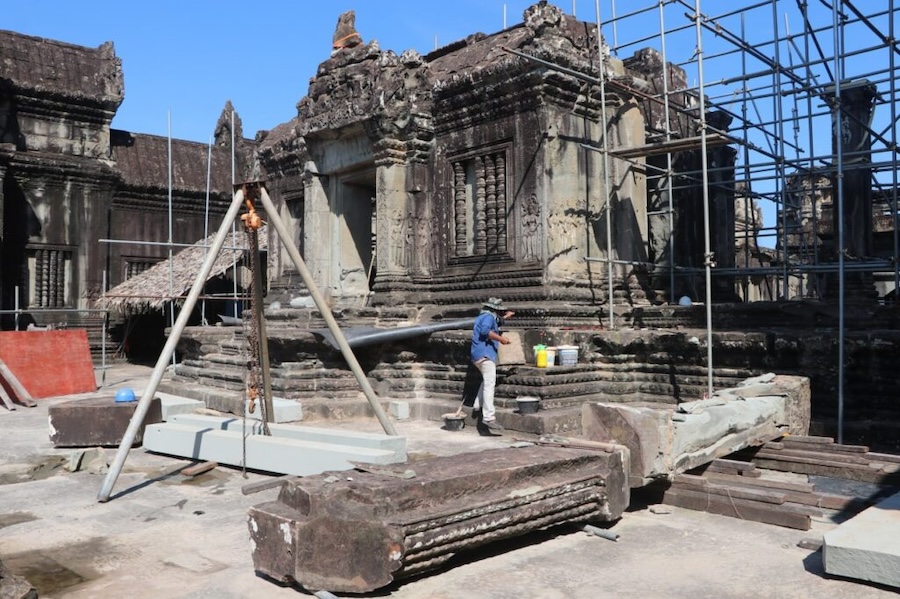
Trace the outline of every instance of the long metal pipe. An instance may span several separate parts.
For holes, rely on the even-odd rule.
[[[209,218],[210,202],[212,150],[213,139],[211,136],[208,144],[207,161],[207,167],[206,190],[205,199],[204,222],[204,241],[209,235]],[[207,325],[206,312],[206,302],[204,298],[201,305],[201,324]]]
[[[609,150],[609,123],[607,119],[606,102],[606,71],[603,53],[603,39],[602,35],[600,5],[599,0],[595,0],[597,31],[599,81],[600,85],[601,105],[601,126],[603,133],[602,143],[604,164],[603,175],[603,194],[605,199],[606,215],[606,246],[608,262],[608,286],[609,330],[615,329],[614,290],[612,240],[612,195],[610,191],[609,173],[610,169]]]
[[[98,242],[102,243],[117,244],[140,245],[148,246],[179,247],[181,248],[196,247],[210,248],[210,245],[204,245],[184,243],[153,242],[151,241],[125,240],[115,239],[99,239]],[[242,252],[248,248],[235,245],[231,246],[224,246],[220,249],[227,250],[239,251]]]
[[[387,329],[381,329],[369,327],[353,328],[341,330],[350,348],[355,348],[386,343],[390,343],[441,331],[463,329],[471,329],[474,324],[475,318],[462,319]],[[313,330],[312,333],[319,335],[336,349],[340,349],[338,344],[329,330]]]
[[[675,274],[675,266],[676,262],[675,247],[673,181],[673,167],[672,152],[667,152],[666,182],[668,205],[668,233],[670,288],[670,303],[676,303]],[[666,40],[664,15],[665,1],[659,0],[658,6],[660,29],[661,57],[664,68],[663,79],[664,121],[666,142],[671,140],[671,131],[669,93],[669,78]]]
[[[282,242],[330,331],[338,345],[341,352],[351,369],[383,429],[389,435],[396,435],[395,429],[382,408],[366,376],[336,321],[329,306],[320,292],[317,285],[292,239],[291,234],[280,217],[277,209],[274,205],[265,189],[261,188],[260,198],[267,214],[267,219],[275,228]]]
[[[174,354],[176,347],[210,273],[216,258],[227,236],[229,228],[239,213],[244,197],[243,190],[238,190],[234,195],[230,206],[214,239],[212,246],[203,263],[179,315],[159,356],[149,381],[136,407],[109,471],[105,478],[97,500],[103,502],[108,501],[114,485],[120,473],[138,431],[143,422],[170,359]]]
[[[167,249],[168,259],[169,295],[171,298],[174,294],[174,278],[173,251],[172,245],[173,241],[173,174],[171,120],[171,110],[167,115],[167,154],[168,186],[168,251]],[[170,326],[174,326],[175,316],[175,304],[173,300],[169,300],[170,318]],[[172,358],[172,364],[175,365],[175,355],[173,351]]]
[[[892,205],[894,256],[894,302],[896,306],[900,292],[900,248],[900,221],[898,221],[898,164],[896,152],[892,152],[892,166],[891,170],[892,182]],[[896,147],[897,139],[896,80],[893,75],[890,79],[890,90],[891,138]],[[894,11],[894,0],[889,1],[889,39],[895,39]],[[896,58],[893,52],[889,52],[890,72],[894,74]]]
[[[841,89],[843,74],[843,61],[841,60],[843,36],[843,22],[839,14],[839,0],[832,0],[832,13],[834,28],[833,41],[835,50],[834,55],[835,78],[834,85],[834,133],[837,174],[835,175],[837,192],[835,220],[837,224],[838,241],[837,245],[838,255],[838,298],[839,302],[838,335],[838,420],[837,441],[840,445],[843,441],[844,399],[844,353],[845,333],[844,329],[845,319],[845,283],[844,260],[845,256],[844,223],[843,155],[842,124],[844,113],[842,105]]]
[[[703,56],[702,41],[702,21],[700,0],[695,0],[694,15],[696,34],[696,43],[699,85],[699,123],[701,142],[701,158],[702,180],[704,236],[704,263],[705,271],[707,335],[707,392],[710,398],[713,394],[713,344],[712,321],[712,278],[711,273],[713,256],[710,247],[710,217],[708,161],[707,150],[706,108],[704,86]]]

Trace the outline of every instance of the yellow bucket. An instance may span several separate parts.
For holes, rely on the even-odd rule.
[[[546,368],[548,365],[548,360],[547,351],[545,347],[541,346],[535,346],[534,350],[535,354],[536,366],[539,368]]]

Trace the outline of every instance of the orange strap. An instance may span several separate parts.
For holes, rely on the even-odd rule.
[[[359,35],[356,31],[333,42],[333,48],[336,49],[345,47],[342,43],[354,37],[360,38],[361,39]]]

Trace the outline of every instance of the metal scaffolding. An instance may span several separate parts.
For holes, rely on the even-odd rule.
[[[897,160],[897,56],[900,52],[894,33],[899,10],[894,1],[862,4],[852,0],[738,0],[730,2],[671,0],[628,1],[626,13],[617,12],[616,0],[596,1],[596,16],[610,55],[622,60],[649,46],[661,54],[664,66],[672,62],[686,74],[687,88],[672,89],[667,70],[661,89],[633,94],[638,102],[662,104],[665,116],[655,142],[638,148],[612,148],[605,138],[599,141],[606,160],[638,164],[666,190],[669,258],[665,266],[656,261],[651,267],[668,269],[671,302],[684,278],[705,274],[708,345],[708,387],[712,392],[712,290],[714,277],[730,277],[743,300],[805,298],[838,300],[838,442],[843,438],[843,413],[845,304],[847,293],[877,292],[881,303],[897,303],[900,285]],[[703,267],[680,264],[676,253],[675,194],[699,186],[703,197],[704,231]],[[735,214],[735,256],[714,256],[710,243],[710,192],[723,187],[731,189],[744,214]],[[724,141],[737,150],[733,167],[707,163],[710,149]],[[689,147],[699,151],[699,169],[675,172],[672,155]],[[692,119],[697,134],[688,141],[671,126],[670,115]],[[598,74],[602,97],[617,84],[606,67]],[[732,121],[728,131],[712,127],[707,117],[718,111]],[[662,152],[666,156],[664,169],[640,161]],[[767,281],[770,290],[750,291],[750,276]],[[679,108],[678,98],[693,97],[692,107]],[[615,261],[610,253],[605,260],[611,266]],[[610,279],[609,302],[614,298]]]

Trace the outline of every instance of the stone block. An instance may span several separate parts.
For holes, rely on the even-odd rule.
[[[201,408],[205,408],[205,403],[199,400],[192,399],[166,393],[157,392],[154,396],[159,398],[161,407],[161,417],[163,421],[167,421],[178,414],[185,414],[192,413]],[[142,395],[142,392],[137,395]]]
[[[406,437],[341,429],[335,429],[288,424],[270,423],[268,427],[272,437],[280,437],[322,444],[336,444],[345,446],[384,450],[396,454],[396,461],[404,461],[406,457]],[[233,433],[257,435],[262,434],[262,423],[257,421],[244,421],[235,417],[226,417],[197,414],[176,415],[173,420],[175,423],[192,426],[202,429],[218,429]]]
[[[352,478],[329,473],[284,482],[278,500],[251,507],[248,518],[254,567],[259,572],[278,581],[292,581],[310,590],[323,589],[351,593],[368,593],[391,583],[441,566],[466,551],[561,523],[617,520],[628,505],[631,494],[626,481],[627,458],[624,452],[530,446],[486,450],[468,454],[425,458],[412,464],[416,476],[407,476],[409,468],[405,466],[353,473]]]
[[[826,573],[900,588],[900,544],[897,540],[900,535],[900,492],[865,510],[836,528],[824,534],[823,559]]]
[[[279,423],[294,422],[302,420],[303,416],[301,404],[297,401],[274,397],[273,400],[274,422]],[[262,411],[259,407],[258,402],[253,413],[247,412],[247,405],[245,408],[245,416],[248,418],[262,421]]]
[[[406,461],[405,438],[395,437],[403,442],[404,450],[400,452],[373,446],[341,444],[341,440],[350,440],[350,435],[336,435],[330,439],[314,440],[304,439],[299,436],[277,435],[278,427],[290,426],[270,424],[273,433],[270,437],[260,434],[261,424],[247,421],[246,441],[240,429],[245,424],[235,418],[231,420],[237,424],[237,430],[229,430],[228,426],[217,426],[212,420],[206,425],[195,423],[183,423],[179,415],[175,421],[147,426],[143,448],[152,451],[197,460],[212,461],[233,466],[245,465],[248,469],[274,473],[307,476],[331,470],[348,470],[354,468],[354,462],[382,465]]]
[[[520,334],[514,331],[507,331],[502,334],[511,340],[508,345],[499,345],[498,352],[498,365],[513,365],[526,363],[524,347]]]
[[[410,407],[408,402],[404,401],[391,401],[389,404],[389,412],[392,417],[399,420],[405,420],[410,418]]]
[[[90,447],[119,446],[135,412],[138,402],[116,402],[113,395],[100,396],[63,402],[49,408],[49,425],[50,439],[55,447]],[[135,436],[134,446],[141,444],[145,428],[148,424],[161,422],[162,418],[160,398],[154,397],[151,401],[146,415]]]

